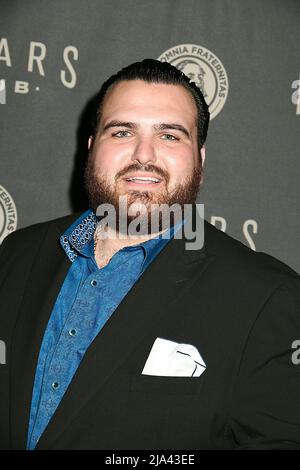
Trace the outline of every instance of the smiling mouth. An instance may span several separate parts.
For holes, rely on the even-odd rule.
[[[133,177],[124,178],[125,181],[130,184],[135,185],[133,186],[139,185],[154,186],[162,182],[162,179],[154,177],[146,176],[131,176]]]
[[[151,177],[132,177],[130,178],[126,178],[126,181],[129,182],[133,182],[137,184],[156,184],[160,182],[161,180],[157,178]]]

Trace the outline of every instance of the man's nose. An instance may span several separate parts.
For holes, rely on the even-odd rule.
[[[142,138],[141,138],[138,143],[137,143],[131,158],[133,161],[137,161],[142,164],[144,165],[148,163],[149,162],[154,162],[156,161],[156,157],[155,150],[153,144],[150,139]]]

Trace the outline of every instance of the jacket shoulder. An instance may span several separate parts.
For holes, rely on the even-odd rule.
[[[26,247],[32,244],[36,245],[37,241],[42,239],[49,229],[54,228],[57,232],[62,234],[84,211],[81,211],[57,218],[38,223],[22,228],[18,229],[7,236],[5,238],[0,246],[0,256],[4,252],[6,247],[8,248],[13,246],[16,248],[17,246]]]
[[[216,255],[230,268],[239,272],[243,272],[245,276],[267,278],[271,280],[285,280],[288,278],[296,278],[300,279],[299,274],[286,264],[273,256],[264,252],[258,252],[253,250],[231,236],[218,229],[205,220],[205,242],[208,251]]]

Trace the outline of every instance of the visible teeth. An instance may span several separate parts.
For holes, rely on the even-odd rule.
[[[151,181],[156,183],[160,181],[160,180],[155,178],[149,177],[133,177],[131,178],[127,178],[127,181],[139,180],[146,181]]]

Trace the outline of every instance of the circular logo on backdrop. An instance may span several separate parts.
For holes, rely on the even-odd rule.
[[[213,119],[222,109],[225,103],[228,93],[228,77],[224,66],[219,58],[211,51],[201,46],[193,44],[183,44],[174,46],[161,54],[157,59],[163,62],[167,61],[173,65],[189,77],[191,81],[195,83],[201,90],[209,107],[210,113],[210,118]]]
[[[0,244],[7,235],[15,230],[17,226],[17,212],[16,207],[14,201],[12,197],[4,187],[0,185]]]

